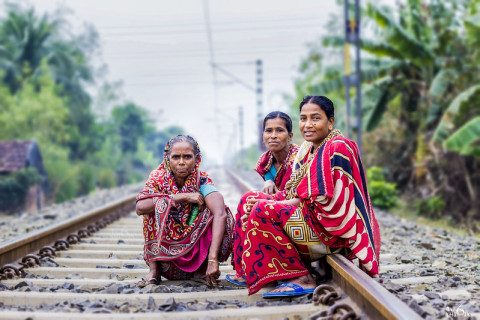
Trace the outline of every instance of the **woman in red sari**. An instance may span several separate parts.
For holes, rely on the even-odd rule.
[[[286,114],[279,111],[272,111],[264,118],[263,127],[263,139],[268,151],[262,154],[258,161],[255,169],[262,177],[265,181],[262,192],[276,198],[275,193],[281,194],[283,192],[292,172],[292,165],[299,147],[298,145],[291,143],[293,135],[292,128],[292,119]],[[241,260],[243,252],[243,245],[244,230],[241,223],[241,214],[237,212],[235,227],[235,248],[233,260],[236,271],[236,276],[227,275],[226,280],[237,285],[246,286],[246,283],[241,265]],[[259,192],[251,192],[247,195],[251,198],[255,196]]]
[[[358,258],[362,269],[374,278],[378,274],[380,243],[380,233],[369,198],[364,171],[356,144],[343,136],[338,130],[334,130],[334,105],[328,98],[321,96],[306,96],[300,105],[300,116],[299,127],[306,142],[300,148],[294,162],[292,175],[287,183],[285,192],[274,198],[265,194],[245,195],[239,203],[238,211],[242,216],[242,221],[245,232],[241,262],[248,286],[249,294],[255,293],[269,282],[281,280],[285,281],[270,292],[262,295],[266,298],[302,295],[312,292],[316,284],[307,267],[310,262],[332,253],[341,253],[350,259]]]
[[[264,118],[263,127],[263,140],[268,150],[260,156],[255,169],[265,181],[262,192],[269,194],[274,194],[285,189],[285,185],[289,179],[292,172],[292,164],[299,147],[298,145],[291,143],[293,135],[292,130],[292,119],[286,114],[279,111],[272,111]]]
[[[136,210],[138,215],[143,215],[143,232],[145,241],[144,250],[144,258],[150,269],[149,274],[136,284],[141,287],[159,282],[162,276],[170,280],[182,280],[205,275],[208,284],[215,287],[220,274],[218,263],[226,260],[231,252],[233,235],[233,218],[229,209],[224,203],[223,197],[216,189],[207,174],[199,170],[201,159],[200,150],[196,141],[190,136],[179,135],[171,139],[166,145],[163,162],[157,169],[152,171],[144,189],[137,196]]]

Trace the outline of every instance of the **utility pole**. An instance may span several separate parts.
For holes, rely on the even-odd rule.
[[[243,107],[241,106],[239,106],[238,110],[239,132],[240,152],[240,162],[241,170],[245,169],[244,168],[244,156],[245,158],[244,149],[244,132],[243,113]]]
[[[262,132],[263,132],[263,93],[263,63],[261,59],[255,60],[256,70],[256,86],[254,87],[247,83],[228,71],[217,63],[211,62],[211,66],[218,71],[228,77],[236,83],[241,85],[247,89],[255,93],[256,97],[257,116],[258,130],[258,135],[259,137],[258,144],[260,152],[266,151],[266,147],[263,142]]]
[[[357,136],[357,143],[360,154],[362,150],[362,107],[361,76],[360,37],[360,15],[359,0],[355,0],[355,15],[353,20],[349,19],[350,7],[350,0],[344,0],[345,30],[345,51],[344,55],[345,59],[345,76],[344,80],[346,101],[346,133],[348,138],[351,138],[350,126],[351,128],[350,117],[351,112],[350,107],[350,86],[356,86],[356,124],[355,124]],[[355,44],[355,74],[350,74],[350,43]]]
[[[262,136],[263,128],[262,110],[263,108],[263,64],[261,58],[256,61],[256,97],[257,111],[258,133],[258,139],[259,139],[258,143],[260,152],[266,151],[266,147],[263,141],[263,134]]]

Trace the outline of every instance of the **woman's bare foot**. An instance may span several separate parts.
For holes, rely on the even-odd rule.
[[[149,263],[150,270],[146,277],[145,278],[147,281],[152,279],[156,279],[158,282],[161,281],[161,269],[160,264],[156,261],[154,261]]]
[[[246,283],[246,279],[242,277],[240,277],[232,276],[231,279],[235,281],[241,282],[242,283]]]
[[[296,284],[300,286],[304,289],[313,289],[316,287],[316,283],[310,273],[306,275],[305,275],[295,278],[293,278],[286,280],[290,283]],[[272,293],[277,292],[281,292],[294,291],[294,289],[290,287],[280,287],[269,292]]]

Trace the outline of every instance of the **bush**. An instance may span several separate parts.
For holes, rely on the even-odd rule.
[[[416,200],[414,203],[418,215],[423,216],[425,215],[429,217],[436,218],[441,218],[446,204],[444,200],[438,196],[436,196],[425,199]]]
[[[40,182],[40,177],[35,168],[28,168],[23,170],[22,170],[0,177],[0,211],[11,211],[20,208],[24,203],[30,187]]]
[[[378,167],[372,167],[367,169],[368,185],[368,189],[371,200],[373,206],[384,209],[388,209],[396,206],[397,202],[397,196],[396,183],[385,182],[385,176],[382,171],[382,168]]]
[[[76,195],[75,196],[88,194],[89,193],[96,188],[96,173],[93,167],[88,165],[87,163],[82,163],[79,165],[78,186],[79,188]]]
[[[104,188],[112,188],[116,186],[117,184],[116,174],[113,170],[105,168],[105,169],[100,170],[98,174],[98,183],[99,187]]]

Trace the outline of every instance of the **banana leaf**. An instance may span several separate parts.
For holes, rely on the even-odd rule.
[[[444,113],[437,127],[434,132],[433,139],[437,141],[442,142],[448,138],[451,132],[455,126],[455,120],[457,116],[461,113],[462,108],[466,107],[470,104],[477,94],[480,94],[480,83],[467,89],[459,94],[450,104]]]
[[[417,66],[423,67],[427,64],[430,64],[434,62],[434,55],[425,44],[416,39],[410,34],[390,16],[381,9],[370,3],[368,5],[367,12],[370,17],[376,21],[379,26],[384,28],[389,32],[388,38],[397,51],[401,52],[404,57],[416,63]]]
[[[401,52],[400,52],[396,49],[387,43],[383,42],[384,43],[379,43],[372,41],[368,39],[362,39],[361,42],[361,48],[365,51],[370,53],[376,56],[384,57],[388,57],[394,59],[402,60],[405,58],[404,57]]]
[[[457,130],[444,142],[444,146],[449,150],[458,152],[464,155],[472,155],[480,158],[480,116],[477,116],[465,124]]]
[[[392,80],[390,76],[387,76],[380,79],[373,84],[366,87],[363,93],[363,117],[364,119],[363,124],[363,128],[368,131],[372,131],[377,127],[381,120],[384,114],[387,109],[389,100],[393,97],[389,94],[389,89],[391,85]]]
[[[437,98],[443,95],[448,86],[453,82],[453,79],[455,75],[455,71],[448,69],[443,69],[438,72],[434,78],[430,87],[429,94],[431,96]]]

